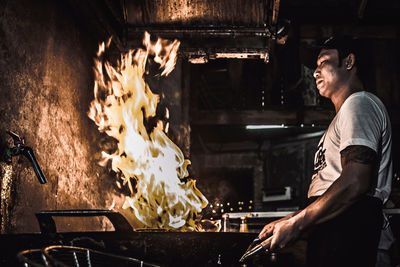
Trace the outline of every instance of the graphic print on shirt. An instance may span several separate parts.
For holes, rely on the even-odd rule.
[[[323,148],[324,141],[326,132],[322,139],[317,148],[317,151],[315,155],[314,162],[314,174],[316,174],[327,166],[325,157],[325,153],[326,149]]]

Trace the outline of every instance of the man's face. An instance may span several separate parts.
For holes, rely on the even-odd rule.
[[[320,94],[321,95],[330,99],[332,95],[340,86],[341,82],[343,82],[342,75],[345,67],[339,67],[339,62],[338,51],[335,49],[322,49],[317,59],[317,67],[314,72],[314,77],[316,81],[316,84]]]

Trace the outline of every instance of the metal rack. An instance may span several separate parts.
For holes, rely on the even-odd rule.
[[[42,249],[35,249],[20,251],[17,256],[19,260],[24,266],[43,267],[50,267],[54,266],[67,267],[73,266],[80,267],[125,266],[141,266],[155,267],[159,266],[133,258],[94,250],[86,248],[71,246],[56,245],[52,246],[49,246]]]

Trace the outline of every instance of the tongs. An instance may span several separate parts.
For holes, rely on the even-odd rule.
[[[271,236],[267,238],[265,237],[261,239],[258,238],[258,237],[254,239],[247,249],[246,251],[240,259],[239,262],[241,262],[241,263],[245,261],[250,257],[263,251],[268,252],[270,247],[270,246],[273,236]]]

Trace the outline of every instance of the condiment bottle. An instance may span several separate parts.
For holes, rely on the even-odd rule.
[[[240,226],[240,232],[248,232],[248,227],[247,223],[246,216],[242,216],[241,218],[240,216],[241,221]]]

